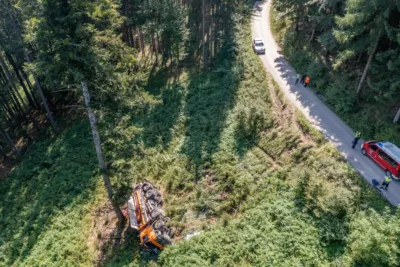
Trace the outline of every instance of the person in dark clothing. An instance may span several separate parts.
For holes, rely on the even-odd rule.
[[[358,142],[361,136],[361,133],[358,131],[356,131],[355,137],[353,141],[352,142],[353,145],[352,146],[353,150],[354,149]]]
[[[296,77],[295,85],[297,85],[299,81],[301,78],[301,74],[297,74]]]
[[[304,74],[301,78],[300,83],[303,84],[305,83],[305,79],[307,76],[307,74]]]

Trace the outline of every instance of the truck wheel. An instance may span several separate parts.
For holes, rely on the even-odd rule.
[[[157,193],[159,192],[153,189],[150,190],[145,193],[146,198],[148,199],[152,199],[156,200],[157,203],[157,199],[160,198],[162,199],[160,193]]]
[[[169,244],[173,243],[172,242],[171,238],[167,235],[166,234],[162,234],[160,237],[164,239],[164,241],[165,241]]]
[[[364,156],[367,156],[367,153],[365,149],[363,148],[361,151]]]
[[[145,194],[145,197],[148,199],[154,199],[155,195],[156,195],[154,190],[150,189],[152,190],[148,190]]]
[[[152,225],[153,229],[156,230],[162,229],[164,226],[164,225],[163,221],[159,220],[156,220]]]
[[[150,214],[150,215],[153,219],[158,217],[164,213],[163,210],[159,209],[155,209],[151,211]]]
[[[163,201],[161,195],[156,195],[154,198],[154,199],[161,208],[163,205]]]
[[[143,183],[142,187],[142,191],[145,193],[149,190],[153,188],[151,184],[147,183]]]
[[[162,219],[164,223],[167,223],[171,220],[170,217],[163,217]]]

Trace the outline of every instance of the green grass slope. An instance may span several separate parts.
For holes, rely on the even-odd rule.
[[[153,90],[154,95],[161,100],[142,117],[128,119],[124,128],[134,127],[136,134],[130,139],[131,149],[136,152],[132,159],[120,160],[117,164],[126,168],[126,172],[139,177],[148,177],[156,181],[163,190],[167,214],[172,217],[171,225],[176,229],[175,244],[169,247],[156,259],[127,252],[134,236],[125,239],[126,244],[110,251],[106,266],[134,266],[138,264],[168,266],[311,266],[343,266],[380,264],[395,266],[399,260],[397,245],[400,239],[391,232],[399,229],[396,224],[384,225],[384,221],[394,221],[400,216],[385,208],[386,204],[345,161],[338,151],[325,141],[321,134],[312,128],[301,114],[287,102],[273,81],[264,74],[261,63],[251,50],[250,28],[247,21],[235,29],[235,37],[238,53],[230,65],[221,63],[210,73],[184,73],[179,81],[166,80],[160,90]],[[183,238],[187,235],[196,232],[202,233],[186,242]],[[364,232],[373,233],[377,234],[364,236]]]
[[[167,215],[171,217],[171,225],[175,230],[174,244],[156,257],[140,252],[136,234],[126,231],[119,233],[119,239],[111,239],[99,250],[102,233],[97,232],[95,209],[104,207],[105,195],[98,170],[88,123],[79,121],[54,140],[37,142],[26,155],[20,164],[6,180],[0,182],[0,266],[137,266],[141,265],[158,266],[346,266],[395,266],[399,264],[399,214],[385,208],[386,204],[349,166],[340,155],[285,99],[273,81],[265,73],[256,55],[252,52],[249,20],[238,17],[233,32],[231,46],[210,71],[200,72],[193,67],[184,68],[178,76],[176,70],[155,68],[143,73],[137,80],[145,89],[142,95],[99,115],[103,145],[118,200],[122,202],[132,182],[145,178],[152,180],[162,190]],[[186,234],[201,232],[198,236],[184,241]]]
[[[91,221],[90,210],[97,203],[95,195],[100,195],[96,190],[98,182],[96,155],[92,147],[89,124],[85,122],[75,124],[54,140],[40,141],[34,144],[22,161],[6,179],[0,182],[0,223],[1,227],[0,236],[0,266],[91,266],[92,254],[87,245]]]

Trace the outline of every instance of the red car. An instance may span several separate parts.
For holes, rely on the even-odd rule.
[[[370,156],[373,160],[385,170],[386,175],[390,176],[395,179],[400,179],[400,148],[393,144],[389,142],[379,142],[375,140],[363,142],[362,147],[362,154],[366,156]]]

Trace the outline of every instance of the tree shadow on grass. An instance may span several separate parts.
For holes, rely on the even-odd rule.
[[[130,145],[141,142],[147,147],[151,147],[160,146],[164,148],[169,144],[173,137],[173,128],[176,124],[178,118],[182,108],[184,96],[184,88],[179,82],[177,76],[178,71],[174,67],[160,68],[154,65],[151,70],[147,82],[143,86],[146,92],[150,94],[152,98],[156,100],[153,104],[146,104],[146,107],[142,110],[131,116],[132,119],[126,127],[134,125],[142,129],[140,133],[135,135]],[[131,113],[131,109],[126,109],[125,114]],[[125,151],[132,151],[131,146],[129,146],[130,148]],[[121,155],[125,157],[129,155]]]
[[[242,59],[237,51],[237,46],[235,35],[234,23],[232,20],[231,28],[226,29],[226,33],[224,42],[215,57],[214,63],[215,67],[207,72],[201,72],[198,70],[193,70],[189,71],[189,82],[184,113],[186,118],[185,137],[181,152],[188,156],[190,163],[195,165],[195,181],[198,180],[202,169],[207,169],[211,164],[213,154],[218,150],[222,132],[225,127],[228,113],[234,105],[239,84],[244,72],[243,63]]]
[[[150,113],[136,120],[143,126],[143,131],[140,138],[146,146],[153,147],[158,145],[167,146],[173,138],[173,128],[176,124],[178,118],[182,108],[184,93],[184,89],[178,82],[173,84],[169,84],[156,90],[160,91],[159,95],[158,95],[162,102],[156,105],[150,112]]]
[[[230,68],[231,64],[228,63],[228,68],[224,69],[224,73],[208,73],[200,74],[192,73],[190,80],[184,113],[187,119],[186,124],[185,140],[181,151],[188,156],[192,162],[196,167],[196,176],[198,176],[200,171],[201,166],[206,167],[212,161],[212,156],[217,150],[219,146],[221,134],[226,122],[227,115],[229,111],[233,106],[235,98],[235,94],[238,88],[238,80],[242,73],[234,73]]]
[[[151,68],[149,76],[147,80],[147,82],[144,86],[144,89],[148,92],[155,96],[159,95],[162,88],[168,85],[168,81],[171,76],[172,69],[168,68],[163,68],[156,66],[158,65],[153,64],[152,68]]]
[[[67,130],[55,140],[49,140],[36,143],[29,153],[25,155],[22,161],[8,178],[0,183],[0,202],[2,203],[0,221],[2,228],[0,235],[0,248],[2,252],[0,258],[6,265],[10,266],[26,261],[31,255],[32,250],[40,251],[49,257],[46,261],[59,261],[66,252],[56,243],[63,242],[63,230],[69,231],[76,226],[73,221],[64,221],[63,227],[58,229],[58,240],[52,237],[49,243],[44,240],[47,231],[53,231],[60,226],[53,226],[58,216],[64,216],[63,211],[68,208],[69,213],[77,211],[75,219],[82,218],[84,214],[79,209],[90,200],[90,196],[96,184],[97,174],[97,166],[95,152],[90,135],[90,129],[87,122],[80,122]],[[39,247],[47,242],[47,247]],[[78,251],[69,251],[74,254]],[[72,222],[72,226],[68,224]]]
[[[235,131],[236,151],[241,159],[243,158],[248,150],[249,150],[254,146],[259,146],[259,142],[262,135],[268,131],[273,125],[273,119],[268,118],[265,110],[259,110],[255,107],[251,107],[248,111],[240,111],[238,118],[238,124]]]

